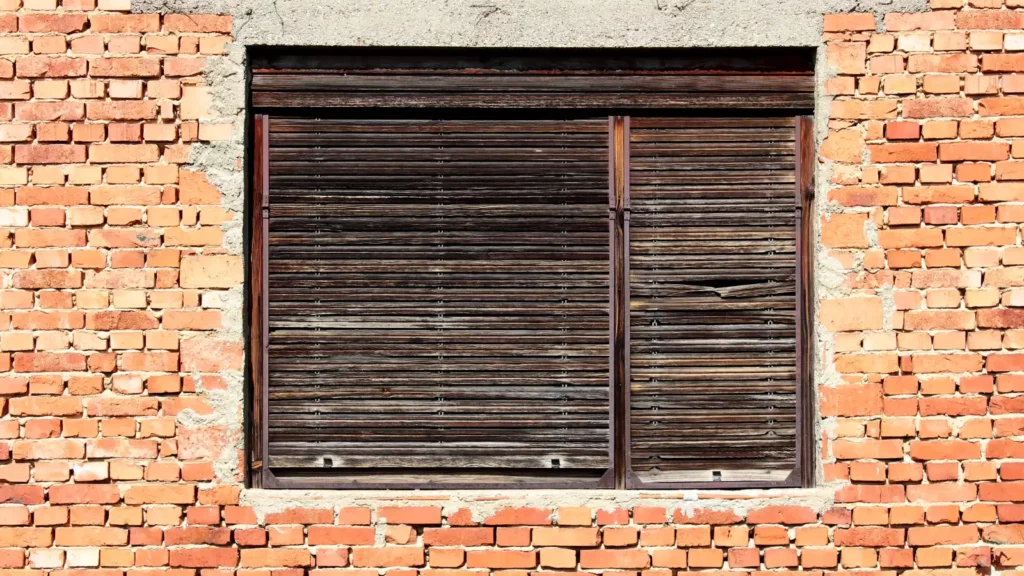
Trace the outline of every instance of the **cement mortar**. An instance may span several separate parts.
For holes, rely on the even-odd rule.
[[[506,507],[533,507],[552,510],[562,507],[584,506],[597,510],[631,509],[638,506],[662,507],[671,511],[678,509],[689,516],[696,510],[732,511],[742,518],[749,511],[771,506],[806,506],[820,512],[828,509],[833,505],[834,488],[818,487],[809,489],[710,491],[682,491],[566,490],[513,490],[491,491],[479,490],[395,491],[261,490],[252,489],[241,492],[241,505],[253,507],[262,523],[266,514],[280,512],[296,507],[325,509],[358,506],[440,506],[447,516],[460,509],[470,509],[474,520],[478,522]]]
[[[227,253],[244,256],[243,212],[245,194],[246,56],[249,46],[597,47],[821,47],[823,14],[849,12],[918,12],[926,9],[928,0],[134,0],[133,12],[233,14],[235,40],[224,57],[208,57],[204,80],[210,91],[211,109],[204,122],[235,124],[232,141],[194,145],[188,169],[206,172],[209,180],[223,194],[223,206],[237,214],[224,228]],[[505,506],[588,506],[599,509],[653,505],[682,510],[704,509],[744,511],[769,505],[807,505],[821,512],[832,505],[835,486],[824,485],[821,463],[816,463],[817,488],[735,492],[545,491],[350,491],[244,490],[241,503],[255,507],[261,519],[265,513],[299,506],[332,507],[378,503],[443,506],[449,511],[470,507],[478,520]],[[205,392],[214,413],[202,416],[188,409],[177,416],[178,424],[189,429],[216,426],[231,431],[230,440],[214,463],[218,483],[237,483],[237,455],[242,446],[243,380],[240,373],[224,374],[228,389]],[[820,217],[845,210],[825,200],[833,165],[823,161],[816,171],[816,192],[809,217],[813,242],[812,274],[815,316],[821,300],[849,295],[844,283],[849,273],[863,273],[861,258],[847,271],[817,239]],[[810,402],[817,406],[817,387],[835,387],[843,382],[833,363],[833,334],[815,322],[811,345],[813,370]],[[243,289],[239,286],[218,298],[225,317],[220,338],[243,343]],[[823,84],[832,74],[818,49],[815,141],[819,147],[828,130],[830,98],[824,93]],[[814,451],[819,454],[822,432],[835,428],[835,418],[814,419]],[[894,309],[891,289],[880,291],[887,318]],[[865,231],[873,247],[877,242],[877,234],[869,220]]]

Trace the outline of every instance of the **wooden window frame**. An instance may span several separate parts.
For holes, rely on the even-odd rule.
[[[706,482],[658,483],[641,481],[631,470],[629,424],[630,389],[629,356],[629,231],[630,211],[629,188],[629,115],[612,113],[609,117],[609,166],[610,288],[609,452],[609,469],[596,485],[582,488],[653,489],[714,489],[808,487],[813,484],[815,466],[813,424],[816,413],[810,379],[812,323],[813,311],[810,205],[814,188],[814,141],[813,118],[796,115],[797,149],[795,198],[796,222],[797,301],[796,334],[797,413],[796,466],[788,478],[780,482]],[[248,357],[247,421],[246,430],[248,479],[251,486],[261,488],[332,489],[461,489],[514,488],[508,484],[451,483],[402,485],[383,482],[350,482],[344,479],[313,481],[303,478],[281,478],[267,466],[268,442],[268,365],[269,313],[268,278],[269,256],[266,243],[269,235],[269,114],[251,115],[251,197],[249,225],[249,279],[248,287],[250,346]],[[556,481],[549,484],[531,484],[530,488],[581,488],[577,481]]]

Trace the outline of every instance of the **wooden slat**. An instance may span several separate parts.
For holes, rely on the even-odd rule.
[[[256,74],[253,79],[252,90],[258,92],[294,92],[335,90],[349,92],[398,92],[421,91],[453,92],[559,92],[580,93],[603,92],[720,92],[724,91],[745,92],[810,92],[814,90],[813,77],[754,74],[710,74],[668,75],[622,74],[598,76],[536,74],[390,74],[386,75],[358,74],[297,73],[286,71],[282,73]]]
[[[384,484],[432,469],[458,468],[467,478],[505,470],[512,485],[522,482],[524,475],[599,479],[610,466],[609,375],[609,243],[607,119],[507,121],[503,120],[317,120],[275,118],[270,124],[269,285],[269,467],[280,476],[367,473]],[[581,138],[558,141],[568,133]],[[493,146],[479,145],[485,135]],[[550,139],[538,148],[538,136]]]
[[[426,92],[378,93],[332,91],[305,91],[301,92],[252,92],[253,105],[262,108],[361,108],[368,107],[391,108],[450,108],[455,107],[478,108],[582,109],[605,108],[657,109],[672,108],[711,109],[787,109],[798,110],[814,108],[813,92],[748,92],[684,92],[633,94],[615,92],[587,94],[569,93],[523,92],[498,94]]]
[[[744,482],[783,485],[797,466],[797,284],[796,227],[798,215],[792,191],[796,182],[795,121],[791,118],[631,118],[631,151],[629,409],[631,486],[683,486],[691,483]]]

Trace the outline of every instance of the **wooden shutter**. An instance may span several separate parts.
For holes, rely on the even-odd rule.
[[[798,151],[796,118],[665,118],[633,116],[630,120],[629,321],[629,486],[705,484],[716,486],[800,484],[800,373],[797,361],[802,347],[798,287],[801,270],[798,247],[801,196],[797,194]]]
[[[267,465],[279,485],[422,486],[540,485],[597,486],[611,466],[609,375],[609,167],[607,119],[453,119],[366,120],[271,117],[269,125],[269,337]]]
[[[803,398],[808,268],[802,264],[802,204],[810,194],[810,124],[796,116],[814,109],[813,51],[774,49],[739,51],[440,50],[424,49],[273,50],[250,54],[252,108],[273,118],[262,132],[268,162],[255,166],[257,207],[253,233],[253,372],[257,380],[253,467],[265,487],[597,486],[664,487],[797,485],[808,470],[806,432],[810,402]]]

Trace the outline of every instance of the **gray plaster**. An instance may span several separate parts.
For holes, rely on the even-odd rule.
[[[820,41],[823,14],[847,12],[911,12],[926,9],[927,0],[134,0],[135,12],[233,13],[237,42],[246,45],[537,47],[688,47],[817,46]]]

